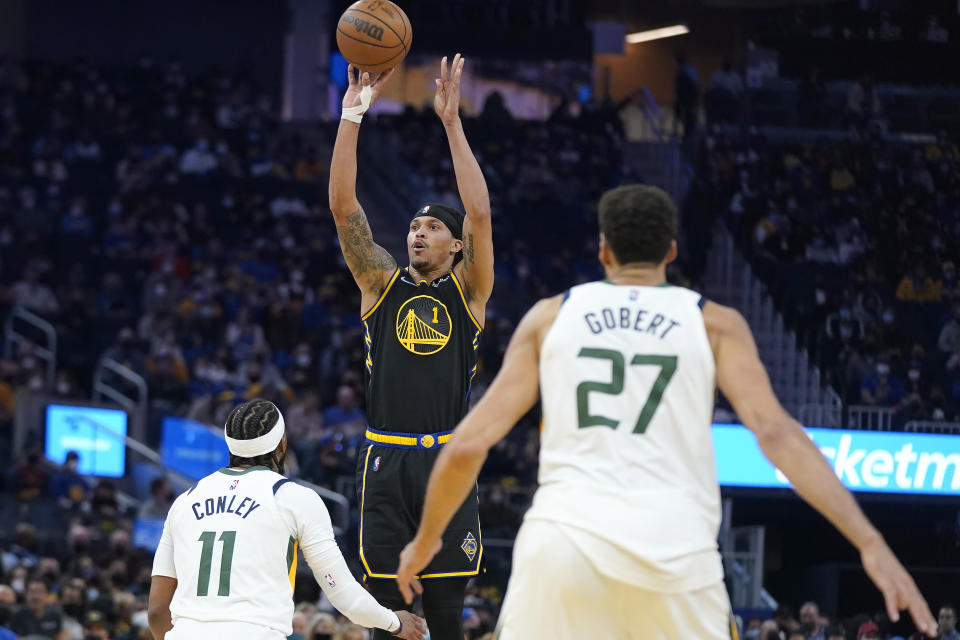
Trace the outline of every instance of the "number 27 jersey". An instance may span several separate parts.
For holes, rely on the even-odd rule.
[[[693,291],[673,286],[631,286],[598,282],[572,287],[542,345],[539,365],[543,420],[538,491],[526,518],[549,520],[566,525],[565,530],[584,533],[575,542],[600,569],[641,587],[663,591],[684,591],[703,587],[723,577],[716,545],[721,513],[711,434],[715,378],[715,365],[702,314],[703,297]]]

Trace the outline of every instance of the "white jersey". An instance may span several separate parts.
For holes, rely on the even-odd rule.
[[[703,297],[693,291],[673,286],[633,286],[596,282],[572,288],[542,344],[539,367],[543,418],[538,491],[526,518],[557,522],[600,570],[614,578],[650,589],[668,592],[695,590],[723,579],[716,541],[722,515],[711,436],[715,378],[715,365],[702,314]]]
[[[303,553],[325,593],[346,615],[365,626],[396,628],[397,616],[381,606],[358,585],[346,565],[335,539],[328,511],[321,498],[314,491],[298,485],[266,467],[253,467],[241,470],[223,469],[200,480],[194,488],[178,497],[170,508],[154,561],[153,574],[177,579],[177,586],[170,608],[175,630],[178,620],[203,623],[248,623],[291,635],[294,609],[293,592],[298,547],[302,547]]]

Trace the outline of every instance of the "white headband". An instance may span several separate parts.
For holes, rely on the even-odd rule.
[[[285,432],[285,427],[283,418],[278,409],[278,419],[276,424],[269,432],[256,438],[250,439],[235,439],[227,436],[225,430],[225,438],[229,451],[234,455],[245,458],[250,458],[274,452],[282,439]]]

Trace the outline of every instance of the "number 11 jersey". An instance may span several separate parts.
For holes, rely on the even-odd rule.
[[[294,611],[293,592],[298,547],[301,543],[306,551],[321,548],[336,549],[336,544],[328,512],[319,496],[309,489],[297,485],[272,470],[258,466],[241,470],[223,469],[200,480],[194,488],[178,497],[170,509],[155,558],[153,574],[177,578],[178,584],[170,608],[175,628],[179,619],[205,623],[241,622],[268,628],[289,636]],[[334,578],[316,575],[322,586]],[[344,583],[346,575],[336,577]]]
[[[526,518],[556,522],[599,570],[616,579],[661,592],[692,591],[722,580],[722,568],[716,543],[721,517],[711,433],[716,367],[702,315],[703,297],[681,287],[616,285],[598,281],[571,288],[542,344],[539,366],[543,420],[538,491]]]

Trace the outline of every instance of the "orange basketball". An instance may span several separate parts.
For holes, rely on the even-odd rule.
[[[412,26],[404,11],[390,0],[359,0],[350,6],[341,16],[338,22],[336,35],[338,47],[342,55],[352,64],[362,70],[375,73],[386,70],[397,65],[406,57],[412,43]]]

